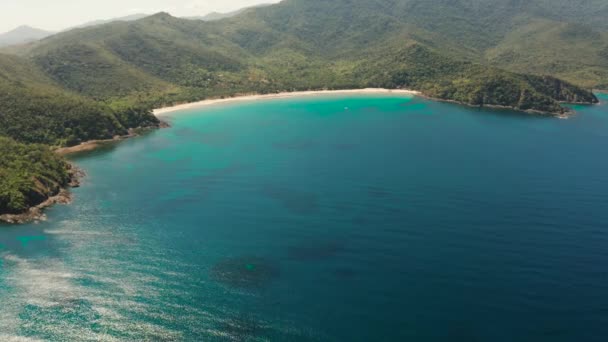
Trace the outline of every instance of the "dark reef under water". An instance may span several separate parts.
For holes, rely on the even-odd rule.
[[[278,266],[270,261],[260,257],[240,257],[225,259],[214,265],[211,271],[211,278],[219,282],[227,285],[231,287],[249,289],[258,289],[267,286],[272,280],[280,275],[280,270]]]

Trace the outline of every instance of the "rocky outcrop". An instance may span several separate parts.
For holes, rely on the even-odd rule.
[[[39,204],[33,206],[23,213],[13,213],[0,215],[0,222],[3,222],[11,224],[21,224],[31,222],[42,221],[46,220],[45,209],[56,204],[68,204],[72,202],[73,196],[69,189],[70,188],[79,188],[81,180],[85,175],[83,170],[75,166],[70,164],[69,174],[70,176],[68,187],[64,188],[58,187],[53,190],[48,188],[43,184],[39,182],[36,187],[35,194],[31,194],[32,198],[36,199]]]

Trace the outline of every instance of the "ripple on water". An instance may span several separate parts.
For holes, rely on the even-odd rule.
[[[11,296],[5,296],[0,314],[0,331],[7,336],[0,341],[27,341],[30,336],[44,340],[81,340],[102,341],[139,340],[172,341],[183,339],[183,334],[173,329],[176,316],[160,310],[163,306],[158,304],[163,284],[158,278],[146,273],[131,272],[123,267],[121,272],[109,272],[117,267],[117,261],[107,258],[102,263],[98,255],[86,256],[81,262],[88,265],[94,264],[102,267],[93,271],[87,267],[67,267],[62,260],[53,258],[37,259],[26,259],[6,252],[1,259],[10,266],[5,279]],[[71,248],[81,248],[81,244],[75,244]],[[83,235],[94,239],[95,235]],[[74,237],[68,233],[65,237]]]
[[[211,335],[220,336],[225,340],[232,341],[285,341],[296,342],[319,341],[326,341],[327,339],[309,331],[295,328],[289,323],[285,322],[281,323],[265,321],[258,318],[255,315],[247,313],[230,315],[219,323],[216,329],[211,330]]]
[[[267,259],[258,257],[249,257],[245,257],[229,258],[221,261],[212,267],[211,274],[211,278],[220,283],[233,288],[244,289],[260,289],[266,287],[272,281],[280,275],[280,270],[277,264]]]
[[[288,252],[289,257],[294,260],[305,261],[326,260],[336,256],[345,248],[343,243],[338,241],[330,241],[332,242],[309,243],[301,245],[289,247]]]
[[[261,193],[267,197],[272,199],[280,203],[291,212],[300,215],[311,215],[319,209],[318,196],[313,193],[269,185],[262,188]]]

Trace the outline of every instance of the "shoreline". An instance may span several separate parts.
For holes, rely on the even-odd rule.
[[[246,94],[238,94],[234,96],[222,98],[212,98],[199,101],[178,104],[154,109],[152,112],[156,117],[160,118],[179,111],[201,108],[214,105],[241,102],[252,102],[266,100],[323,95],[375,94],[384,94],[409,95],[418,96],[429,100],[441,102],[451,103],[473,108],[483,108],[505,110],[511,110],[534,115],[552,116],[562,119],[567,119],[575,114],[569,110],[563,113],[547,112],[536,110],[524,110],[509,106],[487,104],[480,106],[454,100],[437,98],[426,95],[419,91],[408,89],[367,88],[361,89],[327,90],[297,91],[295,92],[284,92],[268,94],[258,94],[254,93]],[[583,102],[584,103],[567,103],[570,104],[595,104]]]
[[[173,105],[152,110],[152,114],[160,119],[168,114],[184,110],[200,108],[213,105],[237,102],[241,102],[278,99],[322,95],[373,94],[388,94],[418,96],[430,100],[467,106],[472,108],[505,109],[518,111],[524,113],[539,115],[548,115],[562,119],[566,119],[575,114],[572,110],[565,113],[550,113],[531,110],[523,111],[509,106],[489,105],[477,106],[453,100],[434,98],[423,94],[422,92],[408,89],[363,88],[361,89],[329,90],[323,90],[288,92],[284,92],[268,94],[241,94],[230,97],[209,99],[188,103]],[[44,202],[30,208],[23,214],[0,214],[0,223],[19,224],[42,221],[46,220],[45,209],[56,204],[69,204],[72,200],[72,195],[69,189],[80,186],[80,181],[84,176],[84,172],[71,164],[73,172],[70,184],[55,195],[48,198]],[[159,125],[148,127],[141,127],[129,130],[128,134],[121,136],[116,136],[111,139],[86,141],[76,146],[57,148],[53,152],[63,156],[84,152],[93,151],[103,146],[136,137],[149,130],[170,127],[167,122],[160,120]],[[608,94],[607,90],[593,90],[598,93]],[[595,103],[579,103],[586,105],[592,105]]]
[[[17,214],[0,214],[0,224],[15,225],[19,225],[34,222],[38,223],[39,222],[46,221],[47,217],[45,213],[47,208],[60,204],[64,205],[71,204],[74,197],[70,189],[76,188],[80,187],[82,179],[85,177],[85,172],[70,162],[70,181],[65,187],[60,189],[57,193],[49,197],[43,202],[29,208],[25,212]]]
[[[531,115],[549,116],[561,119],[568,119],[572,114],[572,112],[568,111],[564,113],[559,113],[547,112],[536,110],[524,110],[509,106],[488,104],[480,105],[476,105],[468,103],[455,100],[436,98],[424,95],[418,95],[423,98],[428,100],[458,105],[474,109],[508,110],[513,111],[520,113]]]
[[[29,208],[26,212],[19,214],[4,214],[0,215],[0,223],[12,225],[18,225],[33,222],[37,222],[46,221],[45,209],[46,209],[57,204],[61,204],[66,205],[72,203],[73,199],[73,195],[69,190],[69,188],[64,188],[57,194],[48,198],[43,202],[35,206]]]
[[[471,108],[499,110],[509,110],[525,114],[543,116],[548,116],[560,119],[568,119],[577,114],[575,113],[577,112],[565,106],[566,111],[562,113],[550,112],[530,109],[526,110],[521,109],[510,106],[490,104],[478,105],[447,99],[437,98],[421,94],[417,94],[422,98],[433,101],[448,103],[459,105]],[[590,106],[602,104],[599,98],[597,102],[577,102],[557,101],[561,105],[588,105]]]
[[[284,92],[269,94],[246,94],[223,98],[209,99],[190,103],[186,103],[154,109],[153,114],[158,117],[163,116],[167,114],[189,109],[195,109],[217,104],[222,104],[236,102],[241,102],[299,97],[319,95],[364,94],[394,94],[411,95],[420,96],[422,92],[406,89],[363,88],[363,89],[329,90],[304,91],[290,92]]]
[[[67,147],[57,148],[53,151],[57,154],[64,156],[77,153],[93,151],[101,147],[109,144],[121,142],[121,141],[139,136],[149,130],[161,128],[166,128],[170,125],[162,121],[156,126],[146,127],[141,127],[133,129],[129,129],[129,133],[125,135],[120,136],[116,136],[112,139],[98,140],[91,140],[83,142],[78,145]]]
[[[244,94],[226,98],[208,99],[195,102],[176,105],[153,110],[152,114],[160,119],[163,115],[183,110],[234,102],[241,102],[321,95],[360,94],[396,94],[414,96],[421,96],[423,93],[414,90],[400,89],[366,88],[362,89],[334,90],[303,91],[295,92],[284,92],[272,94]],[[84,176],[84,172],[71,164],[72,169],[71,180],[69,184],[54,195],[49,197],[43,202],[29,208],[26,212],[18,214],[0,214],[0,223],[13,224],[22,224],[30,222],[38,222],[46,220],[45,209],[58,204],[68,204],[72,202],[73,196],[69,189],[81,186],[80,182]],[[107,145],[120,142],[140,135],[147,130],[161,128],[168,128],[169,124],[161,120],[159,125],[152,127],[141,127],[129,130],[128,134],[107,139],[85,141],[78,145],[54,149],[54,153],[65,156],[82,152],[90,152]]]
[[[119,142],[123,140],[131,138],[137,136],[134,134],[129,134],[127,135],[114,137],[113,139],[99,140],[92,140],[81,143],[81,144],[69,147],[58,148],[54,150],[55,153],[64,156],[81,152],[86,152],[95,150],[99,148],[104,145],[111,143]]]
[[[572,110],[564,113],[557,113],[545,112],[534,110],[523,110],[508,106],[486,104],[482,106],[474,105],[458,101],[431,97],[426,95],[419,91],[408,89],[364,88],[361,89],[325,90],[318,90],[274,93],[270,94],[259,94],[255,93],[245,94],[239,94],[231,97],[206,99],[199,101],[184,103],[153,109],[152,114],[158,118],[180,111],[191,109],[201,108],[214,105],[241,102],[252,102],[266,100],[323,95],[374,94],[391,94],[417,96],[434,101],[457,104],[472,108],[483,108],[505,110],[513,110],[529,114],[556,117],[562,119],[567,119],[575,114]],[[87,141],[75,146],[59,148],[53,150],[59,154],[65,156],[77,153],[93,151],[105,145],[118,142],[135,137],[140,135],[140,130],[145,130],[155,128],[165,128],[170,127],[168,123],[161,120],[160,124],[156,127],[150,127],[130,129],[128,134],[123,136],[117,136],[111,139]],[[608,90],[594,90],[594,92],[608,94]],[[570,104],[593,105],[594,103],[567,103]],[[597,104],[602,103],[599,100]]]

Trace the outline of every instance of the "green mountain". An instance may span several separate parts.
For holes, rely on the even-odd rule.
[[[120,21],[62,32],[35,43],[0,51],[0,91],[0,134],[22,142],[68,147],[90,139],[106,139],[125,134],[131,129],[158,125],[158,120],[151,115],[150,109],[164,105],[243,93],[267,93],[298,90],[379,87],[416,89],[431,97],[477,106],[503,106],[521,110],[557,114],[566,113],[562,102],[594,103],[598,100],[588,89],[608,89],[608,5],[605,0],[365,0],[285,0],[279,4],[249,9],[235,16],[216,21],[186,20],[161,13],[134,21]]]
[[[597,63],[586,68],[579,67],[583,59],[561,55],[560,70],[551,69],[551,62],[520,64],[504,57],[515,54],[516,45],[508,43],[520,22],[535,22],[530,13],[543,13],[545,17],[563,21],[546,2],[538,0],[533,7],[529,2],[515,1],[487,7],[493,0],[461,1],[350,0],[322,1],[287,0],[277,5],[251,9],[235,17],[209,23],[179,19],[163,13],[130,23],[117,23],[59,34],[20,52],[61,86],[79,94],[99,100],[149,106],[196,100],[211,96],[226,96],[244,92],[273,92],[287,90],[379,86],[408,87],[418,89],[430,96],[475,105],[494,105],[546,112],[563,113],[559,101],[594,102],[594,97],[571,83],[577,83],[589,88],[603,85],[602,57],[588,58],[590,64]],[[534,77],[517,74],[527,70],[560,87],[548,93],[536,84],[546,82]],[[440,73],[429,70],[428,55],[444,71]],[[599,70],[594,79],[579,82],[581,75]],[[550,79],[547,75],[569,76],[569,83]],[[529,54],[528,60],[536,58],[532,49],[520,48]],[[390,70],[393,77],[383,76]],[[573,17],[588,15],[582,12]]]
[[[373,49],[387,42],[393,45],[408,38],[450,56],[517,72],[553,75],[586,87],[602,87],[608,83],[608,20],[608,2],[601,0],[528,0],[510,0],[506,1],[486,0],[374,0],[365,2],[341,0],[335,1],[308,1],[288,0],[265,11],[257,11],[264,23],[275,31],[285,32],[328,53],[350,52],[364,45]]]
[[[23,142],[48,144],[57,146],[74,145],[84,141],[96,139],[108,139],[118,135],[127,134],[128,129],[141,126],[158,125],[158,120],[146,109],[116,105],[112,107],[102,102],[97,102],[91,99],[66,90],[50,79],[31,62],[14,56],[0,55],[0,121],[0,135],[8,136]]]

